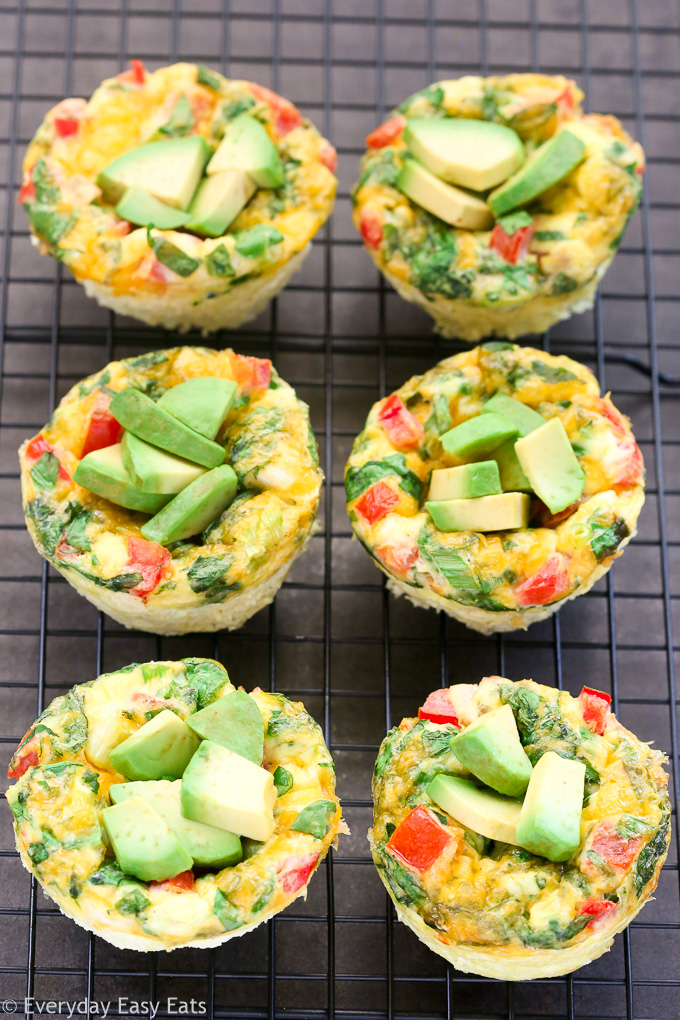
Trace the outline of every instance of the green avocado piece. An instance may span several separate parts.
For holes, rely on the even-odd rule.
[[[498,465],[501,485],[503,492],[514,491],[531,492],[531,483],[523,471],[515,449],[515,440],[511,439],[498,446],[490,455]]]
[[[436,501],[482,497],[488,495],[498,494],[502,493],[498,466],[495,460],[489,460],[450,468],[436,469],[432,472],[429,491],[429,499]]]
[[[533,769],[516,828],[517,843],[531,852],[555,862],[567,861],[580,846],[580,828],[586,768],[584,762],[564,758],[551,750],[542,756]]]
[[[185,424],[210,440],[214,440],[226,416],[237,389],[237,382],[207,376],[188,380],[169,389],[158,400],[158,405]]]
[[[189,221],[189,214],[168,205],[154,197],[147,189],[139,186],[128,187],[116,207],[116,213],[120,218],[140,226],[153,226],[160,229],[175,229],[183,226]]]
[[[142,526],[141,531],[143,536],[149,540],[165,545],[200,533],[226,509],[235,497],[238,485],[237,475],[229,465],[224,465],[207,472],[186,487],[157,514]]]
[[[116,784],[110,787],[111,800],[114,805],[133,797],[141,797],[162,817],[180,842],[191,856],[195,865],[216,868],[221,868],[237,864],[243,858],[240,838],[231,832],[185,818],[181,813],[181,780],[163,780]]]
[[[260,121],[246,113],[242,113],[228,124],[223,138],[207,167],[206,173],[210,176],[226,170],[241,170],[247,172],[258,186],[265,188],[278,188],[284,181],[283,166],[277,149]]]
[[[138,186],[147,190],[158,200],[181,210],[188,209],[206,164],[211,154],[210,146],[201,135],[194,135],[185,137],[146,143],[123,154],[110,163],[99,173],[96,183],[102,190],[106,203],[118,204],[127,188]]]
[[[109,407],[110,412],[123,427],[138,437],[175,455],[209,468],[214,468],[223,463],[225,458],[225,451],[223,447],[209,440],[188,426],[137,389],[127,388],[116,393]]]
[[[488,203],[494,215],[498,218],[519,207],[528,204],[541,194],[565,178],[585,158],[586,146],[581,139],[565,128],[561,130],[537,149],[527,160],[523,167],[488,196]]]
[[[129,432],[124,432],[121,443],[121,453],[124,465],[136,485],[144,492],[175,494],[206,472],[205,468],[177,457],[150,444]]]
[[[245,691],[237,690],[228,693],[211,704],[188,718],[187,723],[199,738],[211,740],[248,759],[258,765],[262,764],[264,749],[264,722],[260,711],[255,701]]]
[[[505,797],[491,790],[477,785],[470,780],[439,773],[427,787],[427,793],[431,800],[458,822],[472,831],[492,840],[517,845],[516,830],[522,805],[519,800]]]
[[[246,205],[256,190],[256,185],[251,176],[243,170],[227,169],[205,178],[200,184],[190,208],[186,230],[209,237],[221,237]]]
[[[500,708],[483,714],[475,721],[464,729],[451,740],[451,749],[462,764],[483,783],[505,796],[517,798],[526,790],[532,771],[532,766],[522,746],[512,708],[508,703]]]
[[[498,414],[490,413],[474,417],[456,426],[443,434],[440,438],[444,450],[450,455],[462,460],[474,459],[487,456],[502,443],[506,440],[516,438],[519,433],[517,426],[510,420]]]
[[[136,484],[126,468],[122,458],[122,444],[118,443],[108,447],[88,453],[79,463],[74,474],[74,479],[77,484],[110,501],[126,508],[154,514],[170,500],[170,495],[143,491]]]
[[[535,430],[515,443],[515,450],[521,466],[537,496],[543,501],[552,513],[558,513],[580,498],[584,488],[586,476],[571,446],[566,429],[559,418],[552,418]]]
[[[527,527],[528,523],[530,500],[528,495],[520,492],[507,492],[473,499],[456,499],[426,502],[425,507],[438,530],[443,532],[466,531],[486,532],[510,530]]]
[[[485,191],[500,184],[521,167],[526,157],[525,148],[518,134],[509,128],[489,121],[467,118],[408,118],[404,129],[403,138],[412,154],[433,173],[447,182],[477,191]]]
[[[122,872],[144,881],[162,881],[191,869],[193,864],[191,856],[165,821],[146,800],[140,797],[131,797],[118,804],[105,808],[100,815]]]
[[[189,761],[199,746],[199,740],[184,720],[166,708],[110,751],[110,762],[113,768],[129,780],[156,780],[166,778],[175,779],[181,777]]]
[[[489,229],[493,223],[493,217],[488,205],[477,196],[446,183],[412,157],[408,157],[399,172],[396,181],[396,187],[413,201],[448,224],[471,230],[480,230]]]
[[[516,425],[520,437],[525,436],[545,423],[546,419],[537,412],[520,401],[501,393],[497,393],[482,406],[482,413],[494,413],[506,418]]]

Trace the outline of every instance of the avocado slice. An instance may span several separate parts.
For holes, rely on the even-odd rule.
[[[210,146],[202,136],[194,135],[185,137],[146,143],[123,154],[106,166],[98,175],[96,183],[102,190],[104,201],[116,205],[128,187],[139,186],[146,189],[158,200],[181,210],[186,210],[190,204],[206,164],[211,154]]]
[[[517,492],[506,492],[499,495],[491,495],[474,499],[456,499],[440,501],[429,501],[424,504],[437,529],[443,532],[466,531],[486,532],[509,530],[528,527],[530,500],[528,494]]]
[[[183,816],[259,841],[268,841],[274,830],[273,810],[277,795],[271,773],[214,741],[203,740],[186,770],[181,781],[181,808]]]
[[[444,182],[412,157],[407,157],[397,177],[396,187],[413,201],[448,224],[472,230],[488,230],[493,224],[493,216],[488,206],[478,197]]]
[[[531,483],[531,488],[553,513],[558,513],[580,498],[585,486],[586,475],[573,450],[566,429],[558,417],[546,421],[543,425],[515,443],[515,450],[522,469]]]
[[[146,539],[166,545],[201,532],[223,512],[235,497],[238,485],[237,475],[229,465],[223,465],[207,472],[185,488],[166,505],[163,510],[144,524],[141,529],[142,534]]]
[[[101,818],[122,871],[144,881],[160,881],[170,878],[192,868],[193,862],[191,856],[171,830],[167,823],[148,802],[140,797],[131,797],[122,802],[104,809],[101,813]]]
[[[447,182],[477,191],[485,191],[500,184],[523,165],[526,157],[524,145],[516,132],[509,128],[493,122],[475,119],[474,118],[408,118],[404,129],[403,138],[411,152],[428,170]]]
[[[519,433],[517,426],[507,418],[497,414],[487,413],[467,420],[444,433],[440,438],[444,450],[450,455],[462,460],[487,456],[502,443],[509,439],[515,439]]]
[[[226,416],[237,389],[237,382],[207,376],[188,380],[169,389],[158,399],[157,404],[185,424],[210,440],[214,440]]]
[[[256,185],[250,174],[238,169],[228,169],[207,177],[201,182],[191,205],[186,230],[209,237],[221,237],[246,205],[256,190]]]
[[[431,800],[457,821],[467,828],[487,838],[517,846],[516,829],[521,809],[521,802],[481,787],[466,779],[441,774],[436,776],[427,788],[427,793]]]
[[[156,780],[164,778],[179,779],[199,744],[199,740],[184,720],[168,709],[164,709],[113,749],[109,755],[111,766],[128,780]]]
[[[170,500],[170,495],[143,491],[136,484],[126,468],[122,458],[122,444],[118,443],[89,453],[79,463],[74,474],[74,481],[88,490],[120,506],[150,514],[154,514]]]
[[[206,438],[187,426],[177,418],[137,389],[127,388],[116,393],[109,407],[110,412],[123,427],[138,437],[175,455],[209,468],[214,468],[223,463],[225,456],[224,448]]]
[[[429,499],[434,501],[473,498],[502,493],[498,466],[495,460],[489,460],[455,467],[433,470],[430,482]]]
[[[580,846],[580,828],[586,768],[584,763],[573,759],[566,759],[552,751],[544,753],[533,769],[516,828],[516,840],[518,844],[531,852],[554,862],[567,861]]]
[[[206,472],[205,468],[174,456],[140,439],[129,432],[124,432],[121,443],[121,453],[124,464],[135,484],[144,492],[164,493],[171,495],[175,494]]]
[[[482,413],[492,413],[500,415],[513,422],[517,427],[520,438],[525,436],[545,423],[546,419],[536,411],[520,401],[501,393],[497,393],[482,406]]]
[[[531,763],[522,746],[512,708],[508,703],[499,708],[483,714],[451,740],[451,749],[459,760],[477,779],[503,795],[516,798],[523,794],[529,782],[532,770]]]
[[[141,797],[162,817],[180,842],[191,856],[194,864],[207,867],[222,868],[236,864],[243,858],[240,838],[231,832],[185,818],[181,813],[181,780],[162,780],[114,784],[109,788],[112,804],[118,804],[132,797]]]
[[[278,188],[285,180],[282,162],[277,149],[260,121],[246,113],[241,113],[228,124],[223,138],[207,167],[206,174],[213,175],[226,170],[242,170],[249,174],[257,185],[264,188]]]
[[[488,202],[495,217],[500,217],[513,210],[529,203],[541,194],[565,178],[585,157],[586,147],[582,140],[565,127],[542,145],[531,155],[522,168],[489,195]]]
[[[116,208],[116,213],[120,218],[141,226],[153,226],[160,229],[176,229],[185,225],[189,219],[189,214],[168,205],[154,197],[147,189],[139,186],[134,186],[126,189]]]
[[[518,491],[531,492],[531,483],[522,469],[515,448],[515,440],[511,438],[495,449],[490,455],[497,463],[499,471],[501,486],[503,491]]]
[[[190,717],[186,722],[198,737],[211,740],[231,750],[258,765],[262,764],[264,749],[264,722],[257,704],[245,691],[238,690],[230,692]]]

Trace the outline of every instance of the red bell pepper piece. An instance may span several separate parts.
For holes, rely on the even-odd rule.
[[[169,879],[161,881],[151,881],[148,888],[176,893],[181,893],[187,891],[193,891],[194,885],[194,875],[192,870],[187,870]]]
[[[535,228],[533,224],[518,228],[509,236],[499,222],[494,228],[489,239],[489,247],[508,263],[514,265],[526,256],[532,239]]]
[[[524,581],[517,585],[515,592],[517,600],[520,605],[545,605],[555,600],[565,594],[569,585],[569,574],[563,567],[562,557],[555,552],[549,557],[541,568]]]
[[[433,816],[425,806],[421,804],[414,809],[396,828],[386,845],[386,849],[410,868],[421,874],[429,870],[451,842],[453,838]]]
[[[641,452],[633,438],[625,440],[619,444],[618,451],[621,462],[617,475],[613,480],[614,484],[624,487],[640,484],[644,469],[644,464]]]
[[[290,894],[297,892],[309,879],[318,861],[318,854],[313,853],[302,857],[289,856],[284,859],[277,870],[280,883],[284,892]]]
[[[606,693],[584,686],[579,696],[580,703],[585,723],[592,732],[600,735],[604,733],[606,718],[610,710],[611,697]]]
[[[250,83],[250,88],[254,96],[259,100],[271,106],[274,116],[274,126],[278,135],[282,136],[301,125],[303,120],[302,116],[293,103],[271,90],[256,83]]]
[[[384,482],[380,481],[370,486],[359,498],[355,505],[356,511],[371,525],[385,516],[401,501],[399,495]]]
[[[29,444],[26,450],[26,458],[37,461],[45,452],[52,452],[58,456],[56,451],[46,440],[42,434],[38,434]],[[67,481],[71,481],[71,477],[60,462],[58,477],[62,480]]]
[[[118,443],[123,431],[122,427],[108,410],[113,396],[100,389],[96,395],[81,455],[83,458],[89,453]]]
[[[382,405],[378,413],[378,418],[386,432],[392,444],[398,448],[411,448],[416,447],[422,442],[424,435],[424,428],[420,421],[408,410],[398,394],[392,394]]]
[[[79,128],[79,122],[76,118],[70,117],[55,117],[54,124],[57,135],[62,138],[68,137],[76,134]]]
[[[320,162],[332,172],[335,172],[337,165],[337,151],[329,142],[325,141],[320,148],[318,157]]]
[[[366,144],[368,148],[377,149],[381,148],[393,143],[399,136],[402,132],[406,124],[406,119],[403,115],[399,114],[388,119],[366,136]]]
[[[134,58],[130,60],[130,69],[123,72],[117,76],[117,80],[123,82],[141,87],[145,84],[147,72],[145,67],[141,60]]]
[[[377,249],[380,245],[383,236],[382,221],[381,217],[376,211],[369,208],[364,208],[361,213],[360,226],[360,231],[366,245],[370,248]]]
[[[642,836],[627,838],[618,833],[612,824],[608,822],[603,822],[596,826],[590,846],[591,850],[598,854],[607,865],[626,871],[635,859],[643,840]]]
[[[231,368],[240,391],[243,395],[249,395],[258,390],[266,389],[270,384],[272,364],[270,360],[236,354],[231,353],[230,358]]]
[[[27,202],[31,202],[35,200],[36,196],[35,186],[32,177],[34,167],[34,163],[30,168],[24,171],[22,178],[22,183],[17,198],[18,204],[23,204]]]
[[[170,560],[170,553],[161,545],[131,535],[128,539],[128,551],[129,557],[127,565],[130,572],[142,574],[142,580],[138,585],[130,590],[130,594],[145,599],[159,584],[165,568]]]
[[[556,104],[560,112],[566,117],[572,114],[575,108],[575,98],[571,86],[567,86],[560,95],[556,98]]]
[[[375,554],[391,572],[403,575],[407,573],[416,561],[418,557],[418,547],[414,544],[401,543],[399,544],[383,544],[375,548]]]
[[[17,779],[24,775],[29,768],[39,765],[40,761],[39,756],[39,742],[32,726],[22,739],[17,750],[10,761],[7,774],[9,779]]]
[[[589,898],[583,903],[579,912],[580,915],[586,914],[591,916],[586,926],[590,925],[600,919],[608,916],[616,910],[618,905],[608,900]]]
[[[607,398],[598,398],[597,403],[599,413],[607,419],[612,425],[615,432],[618,436],[623,437],[626,433],[626,428],[624,420],[622,416]]]
[[[449,688],[441,688],[431,693],[427,698],[423,706],[418,709],[418,718],[428,720],[440,724],[451,724],[459,728],[460,723],[450,697]]]

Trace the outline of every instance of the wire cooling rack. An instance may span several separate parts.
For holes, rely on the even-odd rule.
[[[680,590],[680,434],[673,378],[680,374],[679,309],[680,9],[672,0],[457,0],[69,0],[0,1],[0,146],[4,232],[1,301],[0,522],[0,740],[2,765],[41,707],[70,686],[132,661],[207,654],[222,660],[238,684],[275,688],[304,701],[323,725],[336,761],[339,787],[352,832],[311,883],[310,895],[264,927],[215,951],[187,950],[148,956],[115,950],[64,919],[25,874],[13,848],[9,811],[0,803],[0,999],[22,999],[110,1002],[110,1016],[130,1011],[125,1001],[160,1003],[160,1017],[194,999],[194,1012],[226,1018],[650,1018],[674,1020],[680,1015],[680,914],[675,840],[656,895],[607,956],[568,978],[513,985],[454,972],[395,921],[367,852],[371,769],[383,732],[440,683],[470,682],[492,672],[578,690],[583,683],[611,689],[620,718],[671,755],[672,796],[677,798],[678,752],[673,632]],[[234,634],[165,639],[124,631],[87,604],[35,555],[21,516],[15,448],[44,422],[63,393],[80,377],[116,358],[176,343],[178,338],[100,310],[59,267],[30,248],[25,215],[15,204],[23,150],[46,110],[64,95],[88,95],[101,79],[120,70],[132,55],[154,68],[182,56],[274,87],[298,103],[340,150],[340,191],[334,215],[301,273],[267,312],[239,333],[214,337],[212,343],[270,357],[310,405],[327,477],[320,532],[271,607]],[[382,284],[351,227],[349,194],[366,133],[401,99],[434,79],[489,71],[560,70],[580,80],[592,109],[615,113],[648,150],[645,197],[591,313],[579,316],[533,342],[586,361],[634,423],[647,465],[649,488],[638,536],[608,578],[549,621],[516,636],[485,639],[450,621],[390,598],[368,556],[351,540],[341,485],[344,461],[372,401],[459,347],[434,339],[424,316]]]

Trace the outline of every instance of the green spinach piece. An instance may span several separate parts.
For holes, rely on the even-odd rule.
[[[168,137],[183,137],[189,134],[194,125],[195,120],[192,108],[185,94],[183,92],[179,97],[168,121],[158,129],[159,134]]]
[[[205,259],[205,268],[209,275],[220,278],[235,277],[235,272],[226,246],[222,243],[210,252]]]
[[[617,516],[612,524],[604,524],[595,513],[588,521],[591,527],[591,548],[598,563],[614,553],[618,548],[622,541],[629,536],[630,531],[624,519]]]
[[[418,546],[425,559],[444,575],[452,588],[460,590],[481,591],[481,585],[458,550],[441,545],[429,530],[428,526],[424,525],[418,536]]]
[[[86,533],[86,529],[91,517],[91,511],[87,510],[80,504],[74,502],[69,504],[69,512],[70,518],[64,529],[64,539],[71,547],[83,551],[90,551],[91,545]]]
[[[293,786],[293,777],[291,773],[282,766],[278,766],[273,775],[274,784],[277,790],[277,796],[282,796],[290,790]]]
[[[27,851],[32,863],[37,866],[48,858],[49,852],[43,841],[36,841],[28,845]]]
[[[56,455],[51,451],[46,451],[39,459],[30,470],[31,477],[37,489],[50,490],[55,487],[60,467],[60,462]]]
[[[228,583],[226,579],[229,570],[233,563],[233,557],[227,553],[219,556],[199,556],[187,573],[187,578],[192,589],[195,593],[204,595],[204,603],[208,604],[221,602],[231,592],[237,590],[241,587],[240,582]]]
[[[239,917],[239,910],[229,900],[226,894],[220,888],[216,892],[212,910],[226,931],[231,931],[240,927],[242,923]]]
[[[555,296],[569,293],[577,289],[579,285],[577,281],[565,273],[560,271],[556,276],[551,289],[551,295]]]
[[[637,836],[646,834],[653,830],[655,827],[644,819],[634,815],[624,814],[620,818],[616,828],[617,833],[625,839],[635,838]]]
[[[425,424],[426,431],[433,431],[439,436],[450,429],[452,425],[452,420],[450,414],[448,397],[439,394],[432,402],[432,412]]]
[[[534,360],[531,365],[533,372],[550,384],[557,384],[577,380],[578,376],[573,372],[561,366],[553,366],[539,360]]]
[[[42,544],[45,554],[49,557],[53,557],[62,533],[62,520],[58,513],[53,509],[41,497],[37,497],[27,504],[26,511],[26,516],[33,521],[38,537]]]
[[[218,76],[202,65],[198,65],[196,81],[200,84],[217,91],[220,88],[221,80]]]
[[[142,893],[141,889],[136,888],[129,894],[119,899],[116,903],[116,908],[119,913],[125,915],[133,915],[137,916],[145,910],[151,905],[151,901]]]
[[[532,217],[524,210],[520,210],[509,214],[497,220],[497,226],[498,224],[509,237],[520,229],[527,227],[532,225],[533,221]]]
[[[182,659],[189,687],[194,692],[197,710],[201,709],[212,703],[225,685],[229,683],[229,678],[225,669],[218,663],[210,659],[194,658]],[[173,692],[173,687],[177,689],[178,685],[173,685],[167,690],[170,696]],[[182,690],[186,689],[182,684]]]
[[[199,268],[202,260],[191,257],[171,242],[159,237],[152,236],[150,226],[147,230],[147,241],[158,260],[178,275],[185,278],[191,275]]]
[[[355,499],[378,480],[391,475],[399,476],[399,487],[419,502],[421,498],[424,486],[416,474],[408,468],[404,454],[394,454],[379,461],[370,461],[358,468],[349,466],[345,476],[345,484],[348,501]]]
[[[534,232],[534,239],[540,241],[548,242],[553,241],[558,241],[566,239],[566,235],[562,231],[543,230]]]
[[[644,888],[653,877],[658,861],[666,851],[670,824],[670,816],[665,814],[655,834],[641,851],[636,862],[634,875],[636,890],[638,897]]]
[[[238,252],[248,258],[256,258],[264,254],[268,248],[279,243],[284,240],[284,235],[273,226],[266,224],[256,224],[255,226],[236,232],[235,237],[235,247]]]
[[[164,351],[156,351],[129,359],[127,362],[128,367],[136,369],[143,369],[163,363],[167,363],[169,359]]]
[[[308,833],[318,839],[323,839],[330,829],[330,821],[336,811],[336,802],[327,800],[319,800],[307,805],[300,811],[289,830]]]
[[[383,860],[389,883],[398,901],[404,904],[414,903],[423,904],[427,897],[425,892],[415,876],[388,854],[384,854]]]

